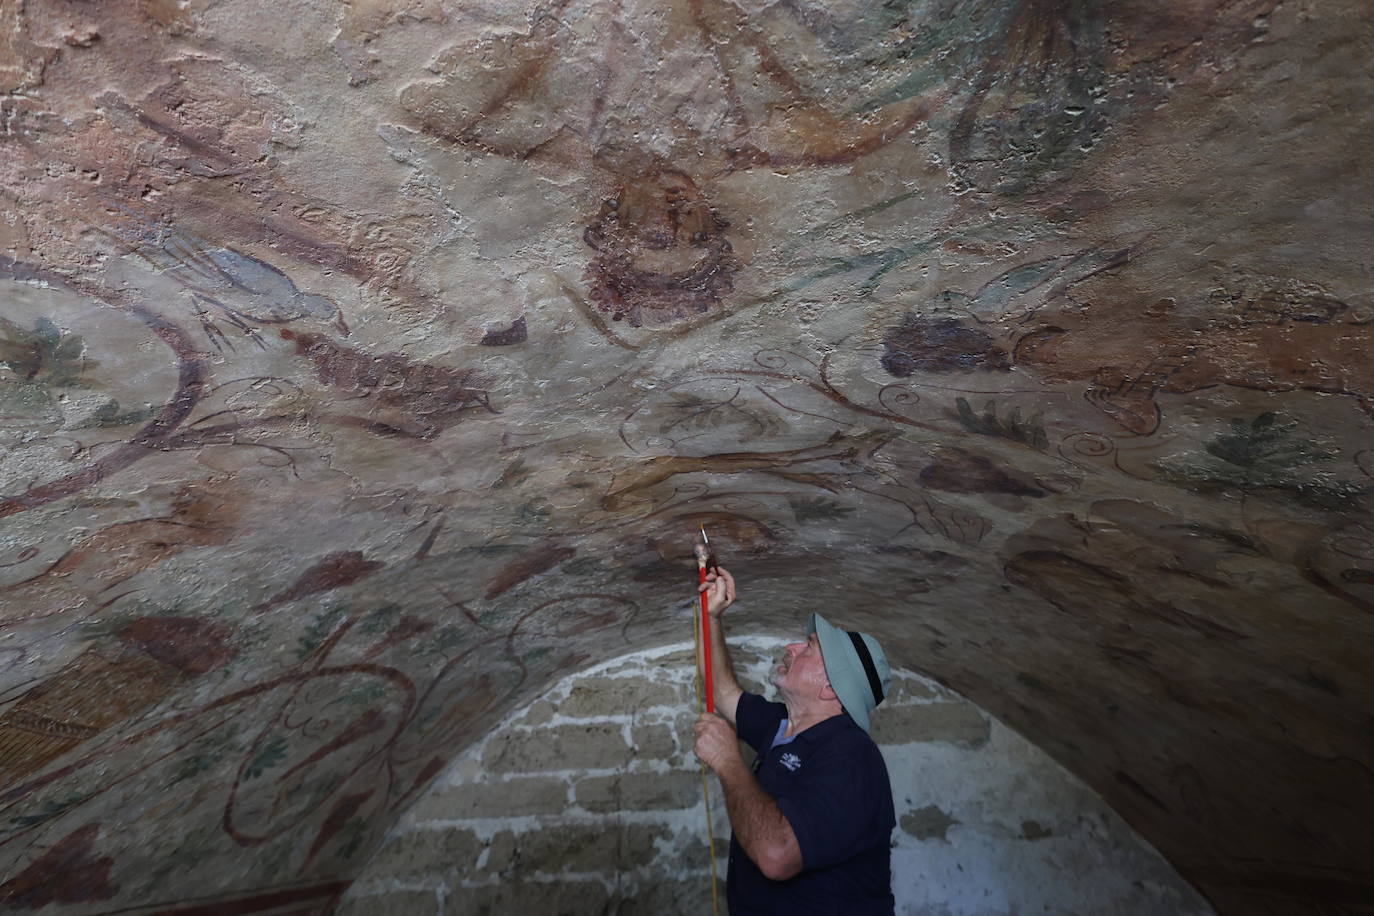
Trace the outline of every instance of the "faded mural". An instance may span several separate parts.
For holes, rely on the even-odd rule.
[[[1374,23],[1359,2],[1026,0],[551,2],[167,0],[29,0],[0,8],[0,902],[0,911],[327,913],[408,803],[462,750],[565,674],[629,651],[682,640],[691,592],[691,530],[704,522],[745,589],[741,627],[783,632],[815,606],[882,635],[895,664],[929,673],[1005,720],[1090,784],[1224,913],[1367,912],[1374,890],[1367,826],[1374,811],[1374,519],[1374,313],[1369,260],[1374,104],[1366,61]]]

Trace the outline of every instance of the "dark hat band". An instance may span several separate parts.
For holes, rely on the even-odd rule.
[[[847,634],[852,642],[868,680],[874,700],[875,707],[884,700],[884,693],[879,676],[868,648],[858,632],[847,630]]]

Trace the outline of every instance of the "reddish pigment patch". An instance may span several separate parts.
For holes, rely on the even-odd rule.
[[[93,849],[100,825],[92,823],[73,831],[32,862],[25,870],[0,886],[0,902],[8,909],[40,909],[52,903],[72,904],[108,900],[118,892],[119,886],[109,882],[113,858],[96,856]]]
[[[347,795],[340,799],[326,817],[307,855],[305,864],[312,862],[325,845],[340,831],[374,793],[373,788],[358,793]]]
[[[237,653],[227,643],[232,631],[225,625],[192,618],[170,617],[146,617],[132,621],[121,631],[120,636],[127,641],[136,645],[151,657],[188,675],[195,676],[206,674],[223,666]]]
[[[384,568],[384,563],[367,560],[360,551],[343,551],[329,554],[309,569],[290,587],[255,609],[262,611],[314,594],[350,585]]]
[[[368,416],[356,418],[375,430],[429,438],[457,423],[463,415],[475,409],[491,410],[487,390],[490,380],[481,372],[412,361],[401,353],[389,352],[374,355],[358,349],[341,345],[323,335],[295,332],[283,329],[280,333],[282,337],[295,343],[296,352],[311,359],[319,381],[349,398],[362,399],[370,409]]]
[[[1006,353],[994,344],[991,336],[976,328],[966,327],[953,318],[928,318],[909,314],[901,325],[891,329],[884,338],[884,354],[881,359],[882,368],[895,377],[908,377],[914,372],[942,372],[981,369],[1009,370],[1010,366]]]
[[[590,286],[589,295],[598,308],[616,320],[626,320],[633,326],[660,325],[707,312],[733,289],[733,275],[739,266],[724,232],[730,223],[713,210],[689,176],[675,170],[657,169],[625,183],[615,198],[605,201],[595,222],[586,228],[583,240],[599,253],[583,274]]]
[[[941,449],[935,456],[936,460],[920,472],[919,479],[924,486],[939,491],[961,493],[1001,493],[1039,498],[1047,495],[1045,490],[996,465],[987,458],[958,449]]]
[[[573,556],[576,552],[572,548],[549,545],[544,545],[503,568],[492,580],[485,596],[487,600],[494,599],[517,585],[534,576],[552,569]]]
[[[528,337],[528,331],[526,318],[522,316],[513,321],[509,327],[502,329],[487,332],[479,343],[483,346],[509,346],[524,342]]]

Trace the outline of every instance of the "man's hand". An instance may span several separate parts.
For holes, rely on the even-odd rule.
[[[695,737],[694,751],[701,760],[714,771],[719,774],[724,770],[736,765],[742,766],[743,762],[735,729],[725,719],[715,714],[702,714],[694,725]]]
[[[714,714],[704,714],[695,723],[696,740],[694,748],[698,757],[715,771],[720,780],[732,829],[742,848],[767,878],[778,881],[790,879],[802,871],[803,858],[795,832],[775,799],[764,791],[744,762],[735,729],[724,719]]]
[[[708,570],[706,581],[699,586],[699,591],[708,595],[708,614],[714,619],[719,619],[724,609],[734,602],[736,595],[736,587],[732,576],[723,568],[717,567],[713,570]]]

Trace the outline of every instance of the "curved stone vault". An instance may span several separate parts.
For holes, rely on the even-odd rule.
[[[717,903],[721,903],[729,822],[721,792],[704,775],[691,747],[698,706],[695,656],[691,642],[626,655],[565,677],[458,755],[410,805],[351,884],[333,916],[445,916],[524,913],[617,916],[698,916],[712,911],[711,838],[717,843]],[[946,687],[898,668],[871,729],[888,765],[898,827],[892,834],[892,887],[898,916],[984,916],[991,913],[1053,913],[1059,916],[1129,916],[1167,912],[1176,916],[1212,916],[1212,908],[1094,794],[1028,742]],[[732,637],[734,668],[746,689],[767,695],[770,674],[792,637]]]
[[[79,913],[326,912],[405,808],[459,752],[570,671],[681,638],[692,587],[691,534],[703,522],[748,599],[747,630],[782,632],[813,608],[879,635],[896,665],[930,674],[1020,731],[1098,792],[1224,914],[1368,912],[1373,898],[1374,663],[1374,372],[1370,275],[1374,20],[1364,0],[871,0],[352,0],[28,0],[0,5],[0,908]]]

